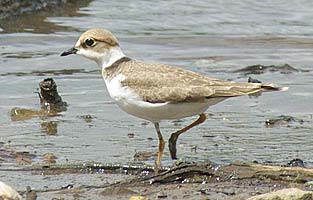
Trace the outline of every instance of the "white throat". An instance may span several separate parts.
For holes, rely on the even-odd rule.
[[[98,63],[99,67],[103,67],[101,68],[104,69],[112,65],[113,63],[122,58],[125,57],[125,56],[120,47],[116,46],[111,48],[108,51],[101,55],[101,59],[99,59],[97,63]]]

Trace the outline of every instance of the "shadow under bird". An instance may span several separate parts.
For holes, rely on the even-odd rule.
[[[231,97],[271,91],[282,91],[289,88],[275,86],[274,84],[258,83],[237,83],[213,78],[177,67],[161,64],[150,64],[127,57],[120,48],[118,40],[110,31],[102,29],[92,29],[83,33],[79,38],[74,47],[62,53],[61,56],[66,56],[72,54],[78,54],[95,61],[102,69],[102,75],[111,98],[115,101],[120,108],[129,114],[153,122],[159,139],[159,145],[157,163],[157,167],[161,167],[161,162],[165,144],[159,125],[162,120],[173,120],[199,115],[198,119],[189,125],[171,134],[169,141],[169,148],[172,159],[176,159],[176,142],[180,134],[205,121],[207,117],[204,113],[209,107]]]

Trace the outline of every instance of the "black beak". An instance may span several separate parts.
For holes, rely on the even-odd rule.
[[[65,51],[60,55],[62,56],[66,56],[72,54],[76,54],[76,53],[78,50],[74,47],[66,51]]]

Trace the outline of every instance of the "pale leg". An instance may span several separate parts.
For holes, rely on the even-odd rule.
[[[159,143],[158,155],[157,162],[156,164],[158,168],[161,168],[161,162],[164,149],[165,145],[165,142],[162,135],[159,127],[159,123],[154,123],[154,125],[158,135]]]

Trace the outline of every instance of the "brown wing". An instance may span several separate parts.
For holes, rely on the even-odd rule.
[[[127,77],[122,83],[122,85],[132,88],[138,94],[143,97],[143,100],[154,103],[167,102],[186,102],[201,101],[206,98],[223,97],[231,97],[254,93],[264,90],[261,83],[236,83],[208,77],[194,72],[171,66],[159,64],[148,64],[138,61],[132,60],[121,64],[125,66],[120,66],[119,72],[123,74]]]

